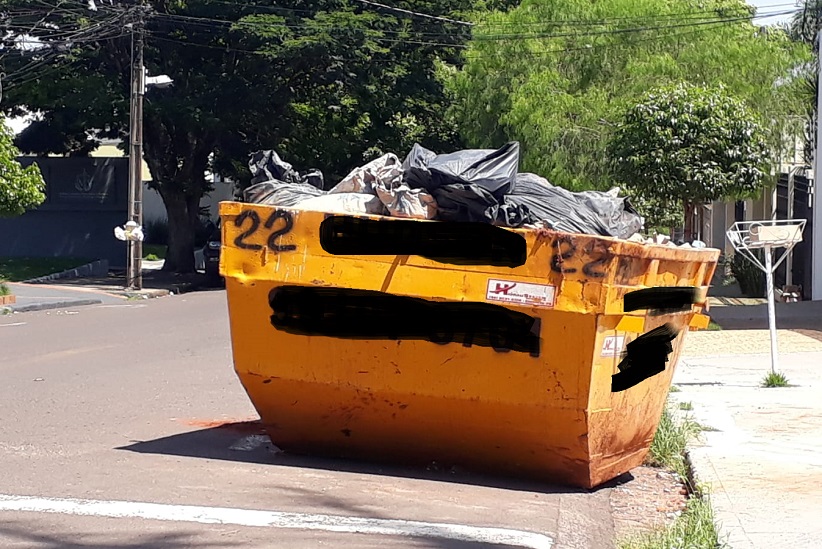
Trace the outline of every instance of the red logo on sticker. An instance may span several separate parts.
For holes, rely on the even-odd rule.
[[[496,283],[496,289],[491,292],[495,294],[499,294],[508,295],[508,292],[514,288],[518,284],[514,283],[506,285],[500,283]]]

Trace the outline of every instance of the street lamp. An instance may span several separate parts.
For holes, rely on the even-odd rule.
[[[129,193],[128,216],[130,223],[135,223],[138,228],[142,229],[143,219],[142,201],[143,193],[142,168],[143,150],[143,99],[148,87],[167,88],[173,84],[173,80],[166,75],[148,77],[144,62],[144,43],[142,18],[137,26],[131,25],[134,38],[131,103],[130,126],[129,181]],[[142,290],[142,239],[128,239],[127,244],[128,249],[126,289]]]

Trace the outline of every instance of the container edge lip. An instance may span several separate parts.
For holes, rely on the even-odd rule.
[[[500,227],[500,228],[525,235],[532,235],[539,231],[543,231],[558,235],[564,235],[594,239],[631,246],[635,246],[641,249],[652,249],[656,251],[678,251],[708,254],[712,253],[721,254],[722,250],[718,248],[685,248],[678,246],[670,246],[666,245],[641,243],[615,237],[582,233],[574,233],[551,229],[543,229]],[[334,213],[315,210],[305,210],[294,207],[275,206],[234,201],[221,201],[219,205],[220,215],[235,215],[247,206],[266,208],[273,208],[298,213],[309,212],[307,213],[325,214]],[[353,215],[359,218],[379,220],[410,220],[405,218],[372,214],[335,214],[339,215]],[[435,223],[440,221],[409,218],[418,222],[431,222]],[[657,257],[651,257],[648,259],[657,259]]]

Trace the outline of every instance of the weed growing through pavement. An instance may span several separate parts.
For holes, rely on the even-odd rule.
[[[710,331],[721,331],[724,329],[719,325],[714,322],[715,321],[710,321],[707,330]]]
[[[666,403],[655,435],[651,445],[648,460],[649,466],[664,467],[674,470],[681,478],[687,478],[687,473],[684,455],[687,443],[698,435],[701,430],[699,425],[689,417],[685,417],[681,421],[677,421],[668,404]]]
[[[761,384],[764,388],[789,387],[789,383],[787,377],[783,373],[779,372],[771,372],[766,375]]]
[[[668,527],[648,533],[639,534],[625,540],[619,544],[619,549],[711,549],[726,548],[727,544],[720,537],[716,527],[714,514],[708,499],[701,497],[690,497],[685,509],[679,517]]]
[[[679,409],[685,411],[691,411],[693,410],[693,406],[691,402],[680,402],[679,405]]]
[[[719,536],[710,502],[704,495],[705,491],[701,486],[691,486],[688,482],[691,493],[684,511],[669,525],[650,532],[635,534],[619,542],[618,549],[726,549],[727,545]],[[666,402],[658,428],[652,443],[648,460],[648,465],[665,467],[673,470],[683,479],[689,478],[685,457],[686,444],[705,428],[687,416],[678,420],[670,408],[670,404]]]
[[[669,392],[673,393],[680,392],[681,390],[678,386],[674,385],[672,385],[669,391]]]

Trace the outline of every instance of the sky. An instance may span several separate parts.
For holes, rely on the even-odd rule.
[[[793,0],[747,0],[747,2],[757,8],[757,15],[769,13],[781,12],[799,9],[800,2]],[[754,21],[759,25],[773,24],[783,22],[790,20],[791,14],[764,18],[758,18]]]

